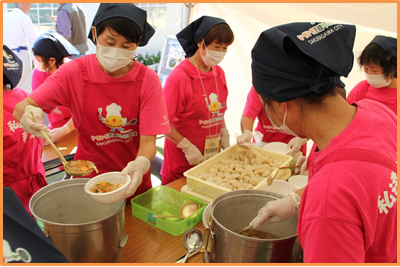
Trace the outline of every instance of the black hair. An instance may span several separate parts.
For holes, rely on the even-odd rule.
[[[369,43],[364,49],[358,59],[358,63],[361,67],[372,63],[378,65],[382,67],[384,76],[387,78],[393,78],[391,77],[397,78],[397,58],[392,56],[382,48],[382,47],[375,43]]]
[[[11,85],[11,83],[7,76],[3,73],[3,85]]]
[[[208,31],[204,37],[204,42],[206,46],[210,44],[215,41],[218,43],[230,45],[232,44],[234,40],[234,36],[233,32],[228,24],[224,23],[222,23],[214,26]]]
[[[43,64],[44,67],[46,68],[50,68],[49,59],[51,58],[45,57],[39,54],[32,48],[32,49],[34,56],[40,56],[42,60]],[[57,69],[63,64],[63,58],[55,58],[54,56],[55,60],[55,64]]]
[[[111,29],[126,38],[128,42],[136,43],[137,45],[140,41],[141,37],[141,31],[138,25],[132,21],[128,19],[120,17],[116,17],[114,18],[108,19],[101,22],[96,28],[97,36],[104,32],[105,29]]]

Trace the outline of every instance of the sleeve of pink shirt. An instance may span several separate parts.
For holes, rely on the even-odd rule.
[[[258,97],[257,93],[254,88],[252,86],[248,94],[247,99],[244,110],[242,116],[244,116],[254,119],[259,115],[263,108],[262,104],[259,98]]]
[[[140,95],[141,102],[140,105],[139,126],[141,135],[151,135],[168,134],[170,131],[168,115],[166,106],[159,78],[155,72],[149,69],[146,73],[143,83]]]

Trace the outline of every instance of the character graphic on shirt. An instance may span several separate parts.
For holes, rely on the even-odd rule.
[[[111,128],[111,132],[114,132],[116,128],[120,131],[124,130],[123,126],[132,125],[136,123],[137,119],[136,118],[132,119],[128,122],[127,123],[127,118],[123,118],[121,114],[122,109],[123,108],[115,103],[112,103],[106,107],[107,114],[106,117],[103,117],[102,114],[103,109],[101,108],[98,109],[99,113],[99,118],[104,124],[110,128]]]
[[[219,114],[219,110],[225,106],[218,101],[218,96],[216,94],[212,93],[209,95],[210,103],[211,103],[208,108],[209,108],[210,112],[212,113],[212,117],[214,117]]]
[[[12,251],[9,242],[3,239],[3,262],[5,263],[15,261],[31,262],[32,258],[28,251],[26,249],[22,248],[17,248],[15,252]]]

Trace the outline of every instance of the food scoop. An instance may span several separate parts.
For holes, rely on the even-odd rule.
[[[186,218],[200,208],[200,206],[197,202],[193,201],[192,201],[184,203],[182,206],[181,206],[179,211],[180,215],[154,215],[151,217],[156,218],[173,217],[182,218]]]

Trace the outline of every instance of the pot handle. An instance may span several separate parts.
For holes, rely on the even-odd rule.
[[[123,248],[125,245],[127,241],[128,237],[128,235],[124,234],[121,238],[118,245],[119,248]]]
[[[208,259],[208,263],[210,263],[212,261],[214,253],[215,245],[215,238],[216,238],[214,233],[213,232],[211,228],[211,223],[209,223],[209,229],[212,240],[211,246],[212,245],[211,251]]]

